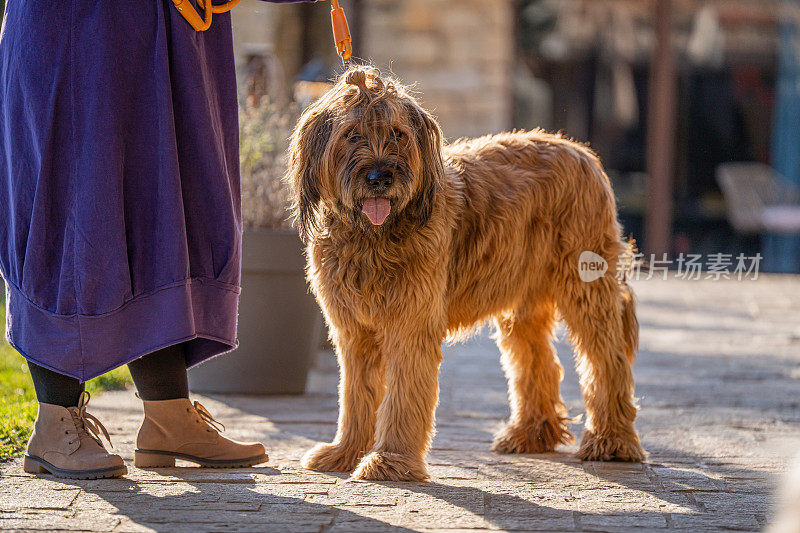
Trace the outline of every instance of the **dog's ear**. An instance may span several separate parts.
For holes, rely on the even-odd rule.
[[[444,169],[442,155],[443,134],[438,124],[430,114],[416,104],[408,105],[408,114],[411,126],[415,132],[419,153],[421,169],[420,184],[416,195],[409,204],[412,213],[419,222],[420,227],[424,226],[431,217],[436,196],[441,189],[444,178]]]
[[[289,161],[286,179],[290,185],[293,193],[292,212],[297,223],[300,235],[304,242],[308,241],[311,231],[317,229],[317,213],[321,199],[320,188],[320,173],[323,166],[323,156],[332,131],[331,114],[326,110],[312,106],[303,113],[291,137],[289,149]]]

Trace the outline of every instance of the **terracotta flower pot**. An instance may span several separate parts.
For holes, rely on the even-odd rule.
[[[308,290],[304,274],[305,263],[301,241],[294,230],[247,230],[244,235],[242,266],[242,291],[240,300],[238,333],[239,347],[232,352],[210,360],[188,371],[191,391],[203,393],[263,394],[299,394],[305,391],[307,374],[320,344],[319,338],[322,327],[321,313],[315,300]]]

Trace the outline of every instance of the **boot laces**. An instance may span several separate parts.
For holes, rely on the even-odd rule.
[[[83,391],[79,398],[78,407],[69,409],[79,438],[86,436],[98,443],[102,447],[104,447],[100,436],[104,436],[110,447],[113,448],[109,434],[106,429],[98,419],[93,415],[89,414],[86,410],[88,404],[91,396],[87,391]]]
[[[194,401],[193,405],[195,410],[198,414],[203,422],[204,422],[218,432],[221,432],[225,430],[225,426],[220,422],[214,419],[210,413],[200,402]]]

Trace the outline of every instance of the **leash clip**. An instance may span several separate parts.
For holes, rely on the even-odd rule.
[[[331,17],[333,32],[334,43],[341,60],[346,71],[350,65],[350,59],[352,55],[352,41],[347,20],[344,11],[339,5],[338,0],[331,0]]]

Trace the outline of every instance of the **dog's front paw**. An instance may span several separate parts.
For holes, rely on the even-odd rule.
[[[304,455],[301,461],[302,467],[313,470],[328,472],[342,472],[347,473],[352,472],[365,452],[339,444],[332,444],[320,443],[315,446]]]
[[[555,419],[526,424],[509,424],[496,434],[492,447],[494,452],[511,454],[526,453],[530,454],[552,452],[558,444],[570,444],[575,440],[567,425],[565,419]]]
[[[579,459],[589,461],[615,461],[638,462],[644,461],[646,455],[635,432],[631,431],[626,437],[597,435],[594,431],[584,430],[580,447],[576,455]]]
[[[380,451],[370,453],[363,458],[352,475],[353,479],[384,481],[413,481],[422,482],[430,479],[424,459],[415,456]]]

